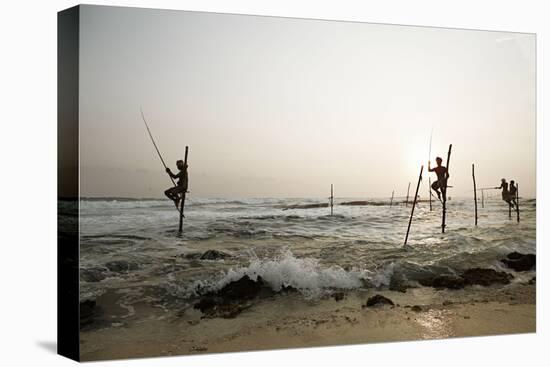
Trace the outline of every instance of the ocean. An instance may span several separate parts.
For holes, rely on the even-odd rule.
[[[446,234],[441,233],[441,205],[435,201],[431,212],[427,203],[421,202],[416,207],[407,246],[403,245],[411,209],[400,202],[390,207],[389,200],[372,200],[365,206],[343,206],[338,203],[354,200],[350,198],[336,200],[333,216],[328,208],[298,209],[282,209],[297,204],[326,203],[326,199],[285,199],[271,198],[239,199],[191,198],[186,201],[183,233],[178,233],[178,213],[172,203],[165,199],[126,199],[106,198],[83,199],[80,203],[80,300],[94,299],[107,292],[119,294],[117,304],[133,315],[133,304],[144,302],[155,305],[169,312],[191,306],[201,294],[219,289],[246,274],[254,280],[259,276],[275,291],[292,286],[306,299],[313,299],[341,290],[351,291],[371,288],[386,289],[394,282],[406,282],[410,285],[429,274],[457,274],[471,267],[491,268],[512,273],[499,260],[512,251],[536,253],[536,200],[524,198],[520,203],[521,222],[517,224],[515,214],[509,220],[507,204],[495,198],[487,199],[483,209],[479,203],[479,226],[474,226],[473,199],[453,199],[448,201]],[[226,256],[222,259],[201,259],[202,254],[208,250],[220,251]],[[514,273],[515,281],[525,281],[534,276],[534,272]]]

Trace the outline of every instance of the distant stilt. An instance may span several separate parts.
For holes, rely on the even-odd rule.
[[[391,207],[393,202],[394,196],[394,191],[393,189],[391,198],[390,203],[390,207]]]
[[[420,183],[422,179],[423,166],[421,166],[421,168],[418,180],[415,196],[413,202],[413,206],[412,206],[410,218],[408,226],[404,243],[405,246],[407,243],[408,238],[410,230],[413,217],[414,211],[416,205]]]
[[[484,189],[481,189],[482,198],[481,202],[482,204],[482,208],[484,208]]]
[[[406,206],[408,206],[409,199],[409,195],[410,187],[411,183],[409,182],[407,191],[406,202]]]
[[[477,193],[475,175],[475,171],[474,164],[472,164],[472,173],[473,183],[474,201],[475,220],[475,226],[479,225],[478,224],[478,220],[477,201]]]
[[[333,213],[333,198],[334,200],[333,191],[333,184],[331,184],[331,188],[330,205],[330,214],[332,217]]]

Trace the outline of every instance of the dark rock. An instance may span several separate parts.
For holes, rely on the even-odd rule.
[[[365,306],[363,307],[371,307],[379,305],[394,305],[393,301],[381,295],[378,294],[373,296],[368,299]]]
[[[418,305],[415,305],[411,307],[411,310],[415,312],[420,312],[422,311],[422,307]]]
[[[81,281],[90,282],[98,282],[106,278],[106,276],[104,272],[105,269],[98,267],[92,267],[94,268],[90,268],[80,269],[80,279]]]
[[[344,293],[342,292],[336,292],[338,293],[334,293],[332,296],[337,302],[343,300],[344,298]]]
[[[264,285],[263,279],[259,275],[256,281],[251,280],[248,275],[245,275],[236,281],[233,281],[224,286],[217,294],[222,297],[232,299],[250,299],[255,297],[261,290]]]
[[[506,256],[508,260],[509,259],[512,260],[516,260],[521,258],[525,256],[526,255],[515,251],[511,253],[510,253]]]
[[[228,254],[217,250],[207,250],[207,251],[203,253],[200,257],[201,260],[215,260],[224,259],[232,256]]]
[[[464,278],[458,276],[450,275],[438,275],[433,278],[431,284],[432,282],[432,287],[436,288],[459,289],[464,288],[465,282]]]
[[[117,261],[112,261],[105,264],[109,271],[116,272],[127,272],[131,270],[135,270],[139,269],[138,264],[135,263],[122,260],[115,260]]]
[[[199,309],[201,312],[205,313],[211,309],[212,309],[222,304],[223,304],[223,299],[219,297],[209,296],[205,296],[197,303],[194,306],[195,309]]]
[[[536,277],[534,277],[528,281],[528,285],[529,284],[531,285],[536,284]]]
[[[224,318],[233,318],[242,312],[246,308],[250,307],[250,304],[246,303],[240,303],[237,301],[230,301],[226,299],[219,297],[204,297],[197,303],[194,306],[195,309],[199,309],[204,315],[204,317],[209,318],[221,317]]]
[[[464,279],[465,285],[477,285],[488,286],[492,284],[509,284],[513,276],[507,273],[503,272],[498,272],[492,269],[476,268],[472,268],[465,271],[462,276]]]
[[[248,301],[258,296],[265,287],[262,278],[258,276],[257,280],[253,281],[247,274],[236,281],[232,281],[216,292],[212,292],[203,296],[194,306],[195,309],[199,309],[206,317],[211,318],[215,317],[232,318],[237,316],[243,310],[251,306]]]
[[[518,272],[527,271],[534,269],[536,265],[536,255],[532,254],[522,254],[517,252],[513,252],[508,254],[506,259],[503,259],[500,261],[510,268]]]

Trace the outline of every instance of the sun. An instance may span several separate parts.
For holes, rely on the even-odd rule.
[[[426,172],[428,168],[428,155],[429,153],[427,147],[423,147],[418,145],[409,148],[408,154],[406,159],[407,165],[407,172],[414,173],[418,174],[422,165],[424,166],[424,172]]]

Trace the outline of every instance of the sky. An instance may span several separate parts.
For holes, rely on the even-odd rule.
[[[80,186],[81,196],[160,197],[171,183],[151,142],[140,114],[141,107],[165,162],[175,171],[175,161],[183,158],[185,146],[189,146],[189,190],[194,197],[327,197],[333,183],[336,197],[384,197],[405,195],[410,181],[415,187],[421,166],[425,164],[420,196],[428,196],[428,183],[427,160],[440,156],[446,160],[449,144],[453,145],[450,166],[452,196],[472,196],[472,164],[475,164],[477,187],[499,186],[501,177],[518,181],[521,196],[534,197],[536,189],[536,97],[535,34],[420,27],[116,7],[82,6],[80,17]]]

